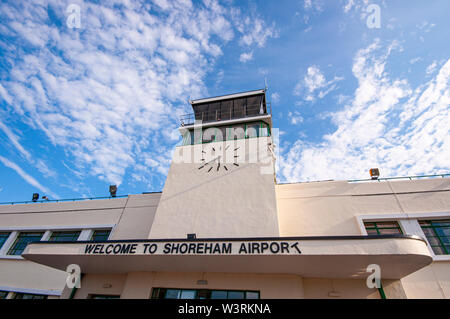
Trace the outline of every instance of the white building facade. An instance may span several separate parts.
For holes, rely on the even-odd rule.
[[[450,179],[445,176],[416,179],[379,179],[363,181],[331,181],[285,184],[277,184],[275,176],[276,152],[272,131],[271,113],[263,89],[237,94],[191,101],[194,113],[184,117],[180,129],[184,142],[176,148],[163,191],[102,199],[6,204],[0,205],[0,298],[184,298],[189,299],[330,298],[450,298]],[[73,287],[68,279],[68,268],[80,273],[80,285]],[[376,284],[379,275],[381,285]]]

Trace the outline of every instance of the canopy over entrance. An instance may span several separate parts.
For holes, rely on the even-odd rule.
[[[76,264],[80,266],[82,273],[103,274],[112,274],[142,271],[193,272],[259,273],[297,274],[303,277],[326,278],[364,278],[368,277],[367,266],[373,264],[380,265],[382,279],[400,279],[430,264],[432,260],[425,241],[416,236],[392,235],[383,235],[379,236],[337,236],[315,237],[242,238],[198,239],[124,240],[101,242],[37,242],[29,244],[22,256],[31,261],[66,271],[67,265]]]

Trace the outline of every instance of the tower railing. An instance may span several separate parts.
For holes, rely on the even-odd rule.
[[[215,122],[234,119],[246,118],[272,114],[271,105],[272,104],[268,103],[263,105],[259,103],[244,106],[243,108],[235,109],[231,107],[229,110],[224,110],[218,109],[185,114],[180,116],[180,120],[181,126],[193,125],[196,121],[201,121],[202,123]]]

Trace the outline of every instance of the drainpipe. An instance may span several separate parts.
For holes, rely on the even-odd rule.
[[[78,289],[76,286],[76,284],[72,289],[71,293],[70,294],[69,299],[74,299],[74,297],[76,293],[76,292]],[[80,276],[80,288],[81,286],[81,282],[84,275],[83,272]]]
[[[387,298],[386,296],[383,288],[381,282],[380,283],[380,288],[378,288],[379,294],[380,292],[381,299],[387,299]]]

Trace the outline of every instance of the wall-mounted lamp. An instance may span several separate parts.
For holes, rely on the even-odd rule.
[[[190,234],[187,234],[187,238],[188,240],[192,240],[196,239],[196,234],[194,233]]]
[[[380,174],[379,169],[377,168],[373,168],[369,170],[371,178],[371,179],[375,180],[379,178]]]
[[[112,197],[116,197],[117,187],[116,185],[110,185],[109,188],[110,196]]]

